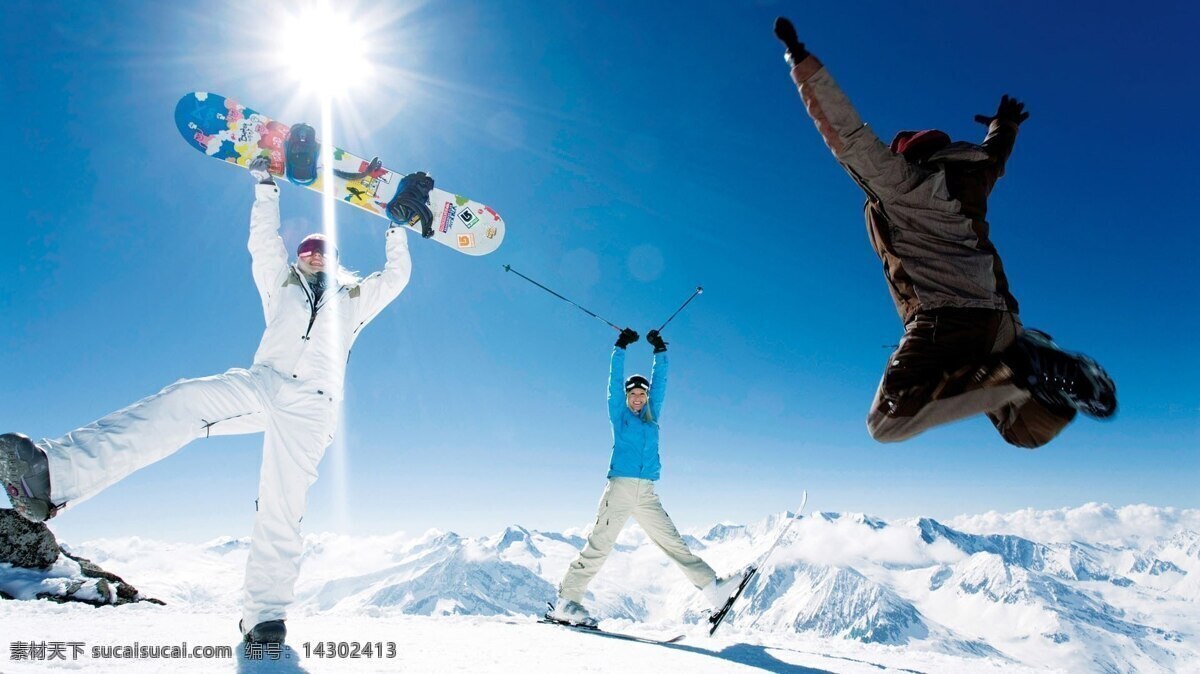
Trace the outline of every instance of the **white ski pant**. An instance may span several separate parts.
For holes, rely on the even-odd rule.
[[[699,557],[691,552],[663,507],[651,480],[615,477],[610,479],[600,502],[597,518],[586,544],[577,559],[571,563],[559,587],[559,595],[571,601],[581,602],[591,581],[604,563],[625,523],[632,515],[651,539],[683,572],[694,586],[702,589],[717,578],[714,570]]]
[[[287,606],[292,603],[303,543],[299,524],[306,507],[307,490],[317,479],[317,467],[336,430],[338,393],[318,390],[288,378],[263,365],[249,370],[235,368],[219,375],[176,382],[157,393],[60,438],[37,443],[48,455],[53,502],[71,504],[88,498],[140,468],[167,457],[195,439],[218,435],[264,432],[264,443],[256,515],[246,569],[243,623],[246,630],[263,621],[285,618]]]

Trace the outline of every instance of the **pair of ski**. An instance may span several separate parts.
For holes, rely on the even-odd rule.
[[[741,596],[751,580],[770,558],[779,544],[786,536],[794,522],[802,518],[802,514],[807,502],[807,491],[803,491],[801,503],[794,517],[789,517],[782,529],[766,552],[748,567],[738,587],[730,596],[723,607],[709,617],[709,636],[712,636],[725,619],[735,603]],[[577,624],[554,619],[548,611],[538,622],[557,625],[586,633],[590,633],[617,639],[653,644],[672,644],[684,639],[686,635],[679,635],[665,640],[661,640],[629,634],[604,630],[595,625]]]

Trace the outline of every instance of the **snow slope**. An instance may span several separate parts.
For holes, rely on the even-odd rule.
[[[270,671],[520,671],[550,666],[556,671],[1005,672],[1038,671],[1157,672],[1200,671],[1199,538],[1191,511],[1158,512],[1159,527],[1145,527],[1145,505],[1133,523],[1121,523],[1128,510],[1088,504],[1090,529],[1077,527],[1067,535],[1052,513],[1042,541],[1032,513],[955,520],[957,527],[927,519],[887,522],[861,514],[820,513],[797,522],[715,639],[704,634],[704,601],[634,523],[626,528],[586,602],[607,628],[660,639],[686,633],[684,641],[666,646],[617,641],[535,622],[587,532],[533,532],[518,526],[474,540],[442,531],[359,538],[330,534],[309,535],[295,608],[289,618],[290,661],[270,663]],[[224,660],[107,660],[91,657],[92,646],[147,644],[234,645],[246,541],[228,538],[195,545],[167,544],[132,538],[94,541],[71,548],[168,603],[96,608],[34,601],[0,601],[0,671],[42,671],[55,668],[95,671],[252,671],[269,665],[243,657]],[[747,526],[723,524],[688,534],[689,543],[722,574],[744,566],[769,546],[788,514],[783,512]],[[74,660],[13,660],[14,649],[30,642],[84,643],[89,650]],[[321,657],[312,651],[317,642],[396,644],[396,657]],[[19,597],[31,575],[0,564],[0,589]]]

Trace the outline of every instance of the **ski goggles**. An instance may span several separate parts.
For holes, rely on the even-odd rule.
[[[297,255],[302,258],[309,257],[314,254],[320,254],[325,257],[332,255],[336,257],[336,250],[323,239],[309,238],[302,242],[297,251]]]
[[[639,389],[648,390],[650,387],[650,382],[644,377],[640,375],[634,375],[625,380],[624,388],[627,393],[634,389]]]

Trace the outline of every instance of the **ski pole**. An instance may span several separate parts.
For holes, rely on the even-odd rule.
[[[661,333],[665,326],[673,320],[695,297],[703,292],[703,287],[698,286],[691,296],[662,324],[658,330]]]
[[[573,301],[554,291],[526,276],[518,271],[512,269],[510,265],[503,265],[506,272],[512,272],[553,295],[573,305],[589,315],[607,324],[620,333],[621,328],[604,318],[585,308]]]

